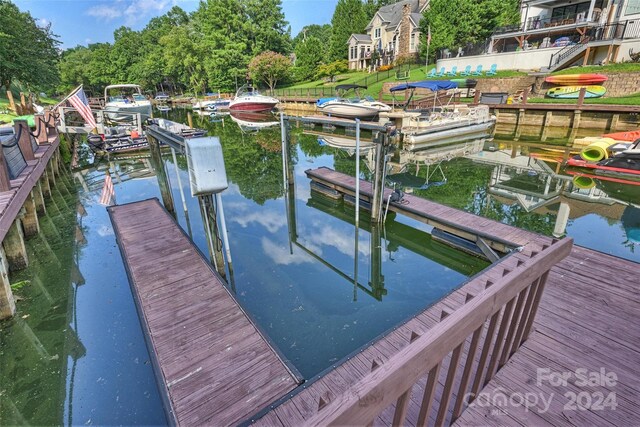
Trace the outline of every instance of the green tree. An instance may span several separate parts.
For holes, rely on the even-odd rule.
[[[41,88],[46,88],[56,84],[58,80],[58,74],[56,64],[58,60],[58,54],[57,49],[59,42],[56,35],[51,32],[50,25],[43,27],[38,26],[32,16],[27,12],[21,12],[17,6],[6,0],[0,0],[0,86],[4,86],[8,90],[15,79],[24,84]]]
[[[278,53],[287,54],[291,52],[291,40],[289,24],[286,20],[283,12],[281,0],[245,0],[244,4],[244,13],[248,19],[246,21],[248,28],[246,32],[247,44],[249,49],[248,54],[254,56],[262,52],[271,51]]]
[[[333,81],[338,74],[344,73],[348,71],[348,64],[346,60],[338,60],[327,64],[321,65],[318,69],[317,77],[321,78],[322,77],[329,77]]]
[[[295,53],[296,60],[293,72],[297,81],[307,80],[313,78],[317,73],[318,68],[322,62],[326,44],[323,44],[320,39],[314,36],[309,36],[296,44]]]
[[[271,91],[276,87],[277,82],[289,76],[291,68],[291,62],[289,58],[281,54],[269,51],[260,54],[252,59],[248,67],[250,76],[253,80],[257,80],[266,83]]]
[[[194,30],[187,25],[177,27],[171,32],[160,39],[160,43],[163,48],[166,67],[165,72],[172,75],[176,76],[177,82],[191,89],[196,93],[204,93],[206,90],[207,73],[202,59],[204,53],[200,44],[195,41]]]
[[[350,36],[355,33],[363,33],[365,28],[368,24],[368,20],[361,0],[338,0],[331,22],[332,28],[332,32],[329,49],[329,56],[330,60],[348,59],[348,50],[347,43]]]
[[[299,46],[297,45],[310,37],[315,37],[320,40],[324,47],[328,46],[330,42],[332,31],[331,25],[329,24],[320,25],[316,24],[312,24],[303,27],[300,31],[294,38],[292,42],[294,50]]]

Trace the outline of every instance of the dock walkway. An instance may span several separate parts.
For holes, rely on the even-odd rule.
[[[154,199],[108,208],[129,277],[161,392],[170,421],[182,425],[226,425],[237,424],[297,386],[300,381],[287,366],[224,286],[223,282],[160,203]]]
[[[406,392],[374,418],[373,425],[446,425],[640,425],[640,377],[636,371],[640,361],[639,332],[633,327],[640,323],[640,299],[637,294],[639,264],[574,246],[569,255],[550,270],[530,334],[515,334],[524,338],[521,346],[513,345],[500,320],[478,330],[440,363],[433,383],[431,374],[422,377]],[[265,414],[256,422],[260,425],[283,425],[324,424],[329,420],[344,420],[345,414],[356,413],[384,396],[363,392],[369,389],[406,355],[411,354],[413,345],[442,330],[443,321],[463,312],[470,313],[468,305],[487,292],[482,283],[497,282],[506,273],[528,264],[527,256],[556,244],[552,239],[406,194],[404,204],[394,204],[394,210],[431,224],[459,224],[465,233],[477,233],[522,250],[504,258],[494,267],[473,278],[459,289],[391,331],[321,377],[311,381],[305,389]],[[354,194],[355,178],[324,168],[306,171],[310,179],[328,186],[343,194]],[[585,375],[615,375],[615,381],[597,377],[588,385],[575,374],[579,368]],[[459,397],[470,391],[481,391],[476,400],[469,406]],[[522,298],[515,306],[507,304],[502,318],[520,311]],[[569,375],[567,383],[558,384],[550,383],[549,376]],[[370,197],[370,184],[360,181],[364,200]],[[486,352],[491,347],[496,329],[495,350]],[[526,405],[522,398],[533,402]]]

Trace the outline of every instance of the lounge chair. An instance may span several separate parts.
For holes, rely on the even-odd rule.
[[[453,66],[450,72],[446,73],[447,77],[448,76],[454,77],[457,76],[458,72],[457,70],[457,66]]]
[[[491,68],[484,74],[487,76],[495,76],[497,73],[497,64],[492,64]]]
[[[445,67],[442,67],[438,73],[437,72],[436,77],[441,77],[445,76],[446,72],[445,71]]]
[[[425,76],[428,78],[433,78],[437,77],[437,71],[435,67],[433,68],[432,68],[430,72]]]
[[[471,65],[467,65],[465,69],[460,74],[460,76],[470,76],[471,74]]]
[[[482,65],[478,65],[476,69],[477,70],[470,74],[474,76],[482,76],[483,72],[483,67]]]

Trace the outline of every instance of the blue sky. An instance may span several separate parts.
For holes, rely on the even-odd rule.
[[[64,48],[98,42],[113,41],[113,31],[124,24],[136,30],[142,29],[151,18],[165,13],[175,4],[189,12],[197,8],[199,1],[195,0],[34,0],[13,0],[20,9],[29,11],[33,17],[44,24],[51,22],[53,32],[59,36]],[[337,0],[282,0],[284,13],[291,26],[294,37],[303,26],[310,24],[322,24],[330,22]]]

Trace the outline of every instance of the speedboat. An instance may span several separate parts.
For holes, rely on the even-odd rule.
[[[123,84],[121,85],[110,85],[106,87],[104,93],[106,102],[104,108],[107,118],[116,121],[131,121],[136,113],[140,113],[143,121],[152,116],[152,105],[150,100],[146,99],[141,90],[140,86],[135,84]]]
[[[156,93],[155,100],[158,101],[164,102],[169,101],[170,97],[166,93],[162,92]]]
[[[366,86],[354,85],[337,85],[336,90],[339,96],[335,98],[325,98],[318,101],[317,106],[320,111],[326,115],[353,119],[357,118],[364,119],[371,119],[377,116],[382,112],[388,112],[393,109],[384,103],[376,101],[371,97],[367,96],[363,98],[358,97],[357,90],[362,88],[366,89]],[[350,90],[356,90],[356,97],[352,98],[347,98],[343,95]]]
[[[260,94],[257,90],[250,86],[244,85],[237,92],[233,100],[229,104],[229,110],[235,111],[263,112],[272,110],[279,102],[278,99]]]

